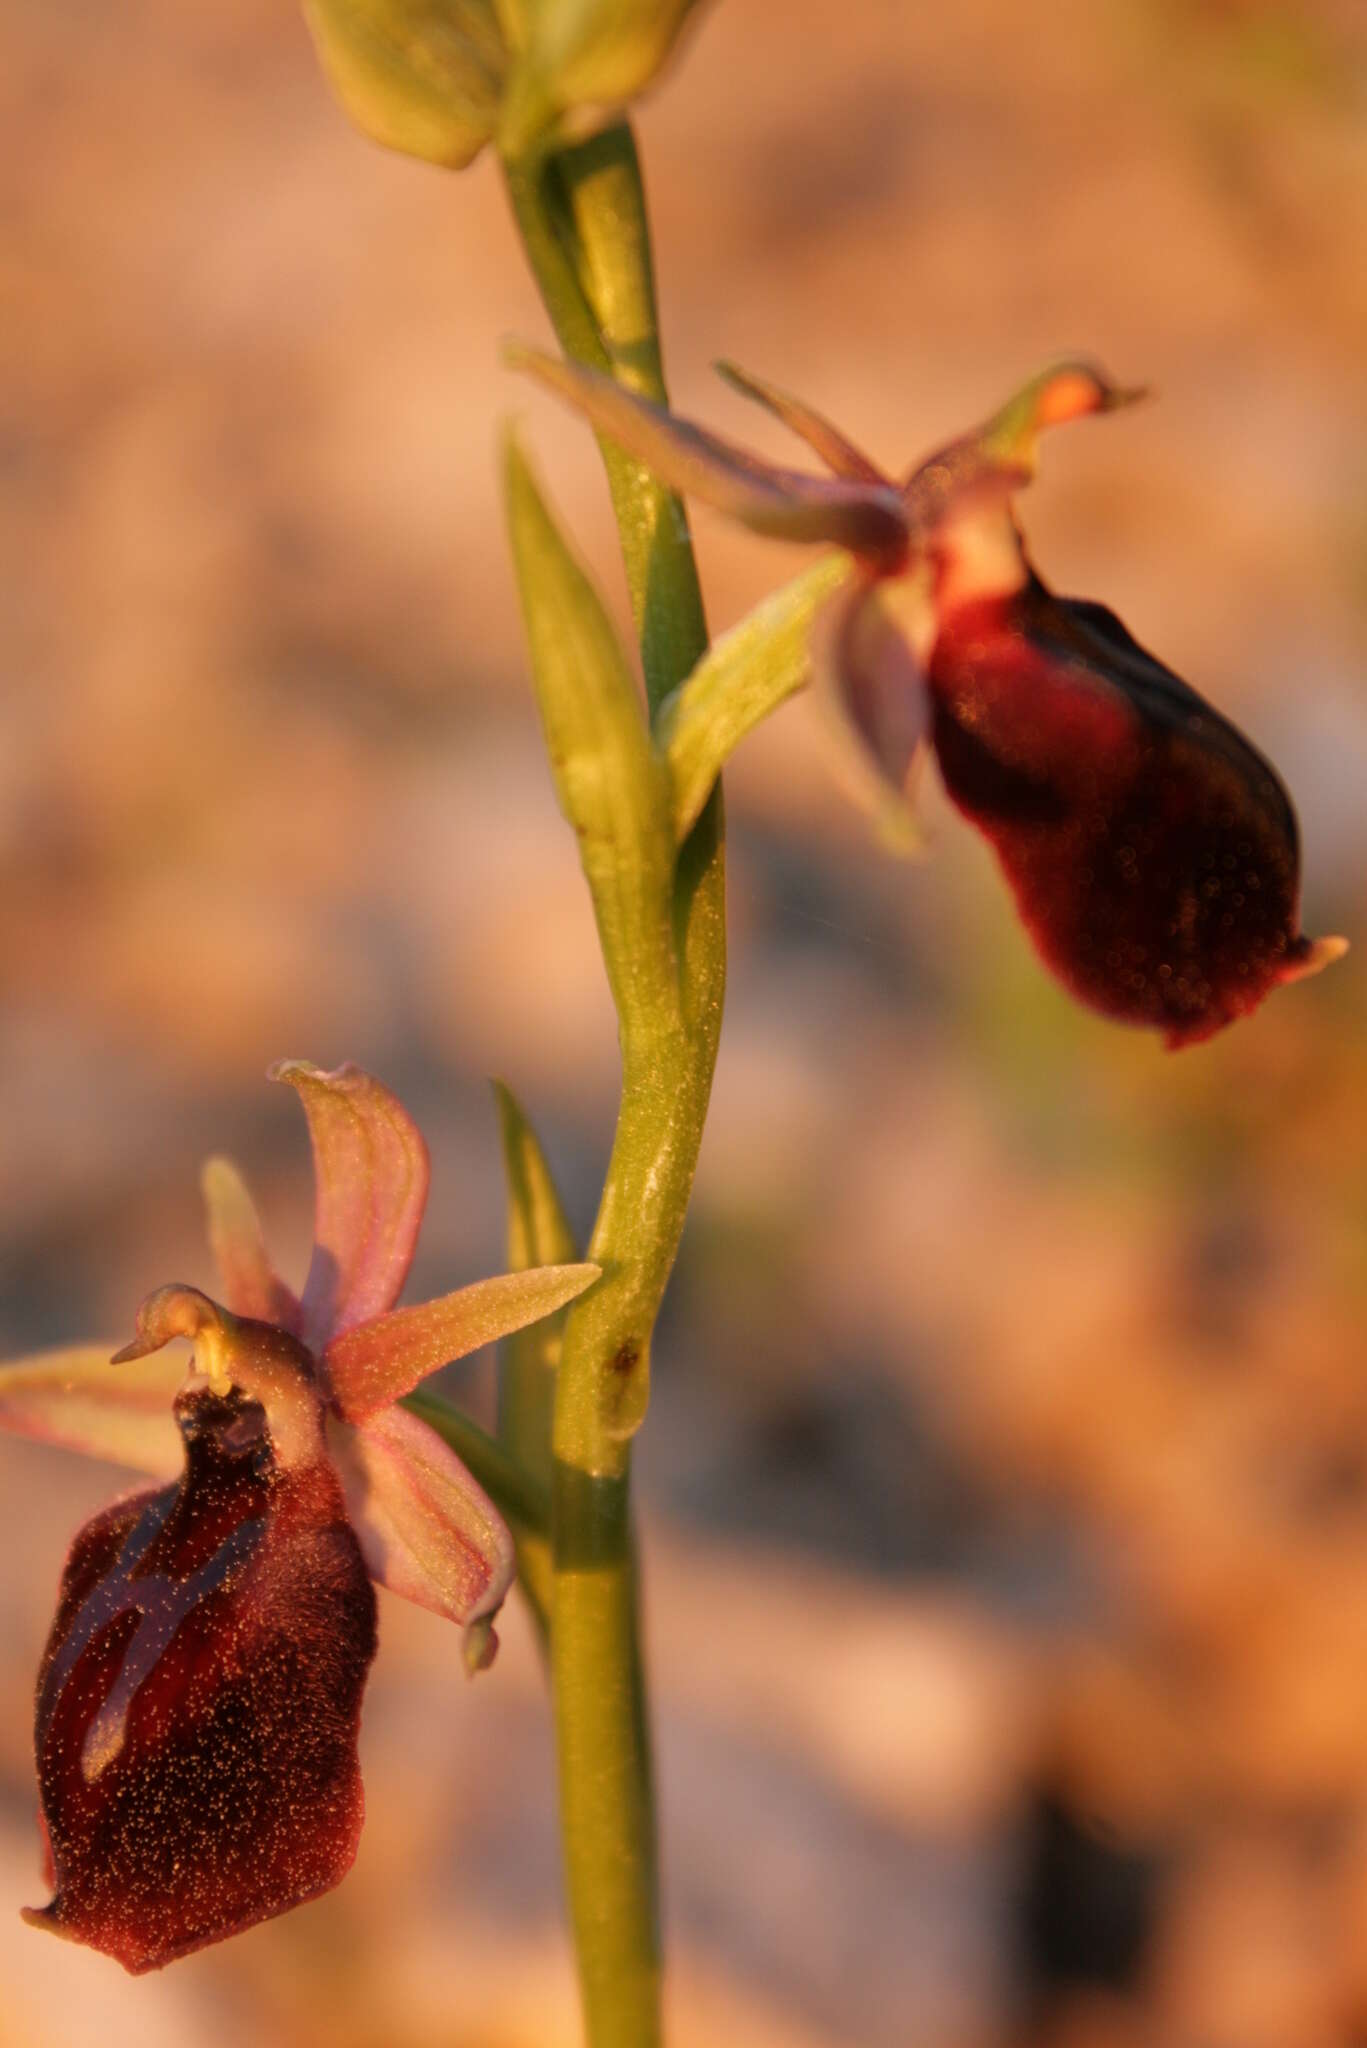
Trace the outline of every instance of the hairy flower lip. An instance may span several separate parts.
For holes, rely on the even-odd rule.
[[[116,1503],[89,1522],[74,1540],[37,1688],[35,1740],[53,1896],[47,1908],[26,1913],[30,1924],[98,1947],[136,1975],[157,1968],[327,1890],[344,1876],[354,1857],[364,1809],[356,1747],[363,1687],[375,1646],[375,1600],[337,1476],[321,1455],[295,1466],[282,1463],[262,1409],[235,1389],[219,1396],[203,1385],[176,1399],[185,1453],[181,1477],[169,1486]]]

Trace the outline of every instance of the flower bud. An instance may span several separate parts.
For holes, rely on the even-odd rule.
[[[461,169],[477,155],[496,127],[507,58],[492,0],[304,0],[304,11],[324,70],[347,113],[365,133],[380,144],[444,167]]]
[[[500,144],[508,156],[519,155],[558,126],[579,134],[592,126],[596,116],[624,106],[649,86],[667,59],[696,0],[527,0],[525,42],[511,77],[500,126]]]

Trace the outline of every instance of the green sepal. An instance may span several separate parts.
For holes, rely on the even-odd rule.
[[[559,1312],[509,1337],[499,1348],[498,1435],[519,1467],[549,1494],[553,1475],[552,1432],[556,1381],[566,1316]],[[507,1191],[507,1254],[510,1270],[542,1265],[549,1247],[558,1247],[569,1259],[577,1258],[577,1243],[540,1142],[512,1092],[499,1080],[492,1082],[498,1112]],[[554,1584],[548,1532],[515,1527],[518,1581],[543,1643],[548,1639]]]
[[[668,764],[672,788],[673,830],[681,843],[699,815],[724,764],[743,738],[762,720],[808,682],[811,671],[811,631],[819,611],[853,572],[849,556],[838,553],[826,556],[757,607],[746,618],[715,642],[683,683],[662,704],[656,724],[656,741]]]
[[[522,454],[510,435],[505,445],[505,485],[510,537],[530,651],[534,687],[560,806],[575,832],[595,912],[603,956],[623,1035],[646,1042],[678,1027],[680,1000],[671,915],[674,862],[670,775],[648,732],[640,695],[603,605],[554,523]]]
[[[576,1241],[538,1138],[510,1090],[496,1079],[493,1086],[498,1111],[507,1190],[507,1259],[511,1271],[577,1259]],[[500,1347],[498,1434],[521,1465],[549,1488],[552,1466],[551,1435],[555,1382],[565,1317],[560,1312],[508,1337]]]

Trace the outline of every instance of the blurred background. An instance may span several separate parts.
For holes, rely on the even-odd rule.
[[[1112,605],[1281,764],[1304,824],[1306,929],[1354,937],[1348,962],[1181,1056],[1072,1009],[1034,962],[983,847],[930,791],[930,861],[889,862],[827,777],[819,717],[800,699],[744,747],[730,776],[732,992],[695,1207],[662,1325],[641,1467],[676,2048],[1347,2048],[1367,2042],[1367,883],[1367,19],[1358,0],[959,0],[956,8],[718,0],[640,116],[675,402],[774,453],[784,442],[709,373],[725,354],[805,394],[895,467],[973,421],[1051,355],[1084,350],[1161,402],[1052,440],[1023,516],[1049,580]],[[498,369],[501,334],[546,335],[489,158],[457,180],[366,146],[330,102],[292,7],[10,0],[0,190],[0,501],[5,679],[0,711],[0,1351],[129,1331],[136,1301],[162,1280],[210,1281],[195,1181],[205,1151],[230,1148],[255,1181],[284,1270],[302,1270],[312,1204],[302,1118],[262,1071],[278,1055],[360,1060],[397,1088],[432,1140],[434,1196],[413,1285],[417,1299],[500,1265],[502,1197],[487,1074],[506,1076],[538,1122],[581,1228],[589,1224],[615,1108],[615,1039],[582,883],[538,747],[494,477],[498,423],[515,415],[621,620],[626,618],[610,518],[590,437]],[[31,1688],[69,1535],[127,1476],[0,1441],[0,2043],[3,2047],[572,2048],[578,2023],[559,1905],[546,1708],[530,1632],[514,1607],[494,1674],[467,1686],[454,1630],[387,1598],[362,1739],[370,1817],[354,1876],[330,1899],[134,1986],[111,1964],[20,1927],[40,1889],[30,1752]],[[696,516],[711,623],[722,629],[801,561]],[[488,1413],[489,1360],[448,1374],[451,1391]]]

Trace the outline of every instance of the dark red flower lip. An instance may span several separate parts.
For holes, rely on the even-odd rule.
[[[1155,1027],[1170,1048],[1198,1044],[1256,1007],[1273,988],[1313,971],[1340,949],[1306,939],[1299,927],[1299,839],[1294,810],[1274,769],[1234,726],[1133,640],[1113,614],[1093,604],[1055,598],[1034,575],[1017,594],[979,599],[944,618],[928,667],[935,752],[950,798],[992,843],[1025,925],[1043,960],[1077,999],[1115,1021]]]
[[[73,1544],[38,1685],[35,1744],[54,1894],[48,1907],[24,1915],[31,1923],[101,1949],[138,1975],[255,1924],[336,1885],[354,1860],[364,1812],[357,1745],[363,1687],[375,1646],[375,1599],[336,1476],[323,1453],[303,1463],[278,1461],[265,1411],[234,1388],[222,1395],[198,1387],[177,1399],[186,1466],[178,1484],[116,1505],[85,1526]]]

